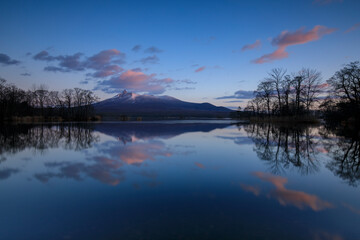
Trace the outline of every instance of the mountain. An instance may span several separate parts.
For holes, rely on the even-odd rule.
[[[122,93],[118,94],[113,97],[94,104],[96,114],[101,115],[104,117],[119,117],[124,115],[132,117],[150,117],[154,118],[171,117],[228,117],[232,110],[224,107],[218,107],[208,103],[195,103],[187,102],[168,96],[141,95],[129,92],[125,90]]]

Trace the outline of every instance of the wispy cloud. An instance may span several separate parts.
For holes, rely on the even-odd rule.
[[[150,47],[144,50],[145,53],[152,53],[150,54],[156,53],[160,53],[164,51],[154,46],[153,46],[151,47]]]
[[[31,74],[29,73],[22,73],[19,75],[24,76],[31,76]]]
[[[132,49],[132,51],[137,52],[141,49],[141,45],[135,45]]]
[[[241,50],[244,51],[253,49],[260,48],[261,46],[261,42],[260,40],[256,40],[254,43],[250,44],[244,45]]]
[[[3,53],[0,53],[0,64],[2,64],[4,66],[12,65],[16,65],[20,63],[20,61],[13,59],[12,59],[7,55]]]
[[[348,33],[356,30],[360,28],[360,22],[355,24],[354,25],[345,31],[345,33]]]
[[[95,78],[101,78],[113,75],[123,71],[123,69],[117,65],[125,63],[125,54],[116,49],[110,49],[108,50],[104,50],[100,52],[89,57],[85,57],[81,52],[70,55],[60,55],[54,56],[49,54],[49,52],[45,50],[40,52],[33,56],[33,59],[41,61],[52,62],[56,62],[56,66],[47,66],[43,69],[46,71],[57,72],[66,72],[79,71],[90,70],[95,72],[86,74]]]
[[[253,91],[239,90],[237,91],[232,95],[230,95],[214,98],[218,100],[225,99],[252,99],[254,97],[254,93]]]
[[[329,28],[321,25],[317,25],[312,29],[306,32],[304,27],[299,29],[292,33],[286,30],[272,40],[272,45],[277,46],[277,49],[273,52],[269,54],[266,54],[255,60],[254,59],[254,63],[260,64],[280,59],[287,58],[288,56],[288,52],[286,52],[286,48],[293,45],[297,45],[304,44],[309,42],[318,40],[324,36],[324,35],[329,34],[335,31],[335,28]]]
[[[203,66],[198,68],[193,72],[199,73],[198,72],[204,71],[206,68],[206,66]]]
[[[140,62],[143,64],[157,64],[159,62],[159,58],[155,55],[151,55],[153,56],[150,56],[140,59]]]

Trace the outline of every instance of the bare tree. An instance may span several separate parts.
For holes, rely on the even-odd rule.
[[[280,112],[282,109],[282,100],[281,98],[283,90],[282,88],[282,84],[284,77],[286,73],[286,70],[281,68],[273,68],[269,74],[269,78],[268,76],[267,81],[271,82],[276,92],[277,100],[277,102],[279,110]]]
[[[273,82],[267,80],[263,80],[265,81],[260,82],[256,91],[256,96],[260,98],[261,100],[265,102],[267,111],[267,115],[271,113],[271,101],[273,97],[274,91],[274,87]]]
[[[321,73],[314,69],[304,69],[300,72],[302,72],[303,82],[304,85],[302,91],[302,97],[305,107],[308,113],[314,103],[317,99],[318,95],[320,94],[321,74]]]
[[[360,101],[360,62],[352,62],[348,64],[343,68],[335,73],[336,74],[327,81],[331,85],[336,96],[346,101],[354,104],[359,105]]]

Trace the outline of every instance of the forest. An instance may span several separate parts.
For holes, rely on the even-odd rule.
[[[331,78],[326,81],[323,80],[320,72],[314,69],[304,68],[295,73],[288,74],[286,69],[278,68],[272,69],[266,78],[259,83],[254,94],[254,98],[248,102],[244,112],[252,116],[256,116],[260,118],[278,117],[279,118],[294,117],[291,119],[322,118],[329,122],[338,122],[345,121],[357,123],[360,118],[360,66],[359,62],[351,62],[336,72]]]
[[[96,102],[99,98],[91,91],[78,88],[70,89],[65,89],[61,92],[55,91],[51,91],[44,85],[36,86],[34,85],[31,90],[24,91],[13,84],[8,84],[5,79],[0,79],[0,122],[23,121],[87,121],[94,117],[94,113],[92,104]]]

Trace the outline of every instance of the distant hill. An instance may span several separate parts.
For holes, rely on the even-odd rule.
[[[178,118],[185,117],[229,117],[229,113],[233,111],[224,107],[218,107],[208,103],[195,103],[187,102],[168,96],[141,95],[129,92],[125,90],[122,93],[118,94],[113,97],[94,104],[96,114],[101,115],[106,118],[125,116],[132,117],[157,118],[172,117]]]

